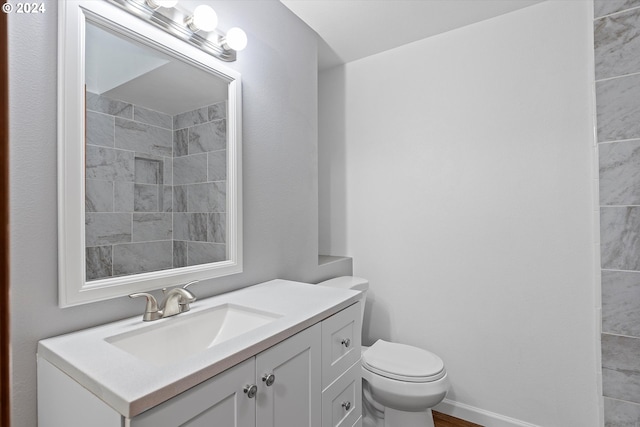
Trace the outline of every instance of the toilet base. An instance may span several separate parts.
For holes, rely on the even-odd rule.
[[[363,418],[363,427],[435,427],[431,408],[424,411],[416,412],[399,411],[389,408],[385,408],[383,413],[373,413],[365,410]]]
[[[385,408],[384,415],[384,427],[433,427],[435,426],[431,409],[427,409],[426,411],[416,412],[399,411],[389,408]]]
[[[382,405],[376,402],[372,397],[369,384],[364,378],[362,382],[363,397],[362,401],[363,409],[363,427],[435,427],[431,409],[415,412],[396,410]]]

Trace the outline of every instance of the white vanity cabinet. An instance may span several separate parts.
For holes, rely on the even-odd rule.
[[[133,417],[124,416],[44,358],[39,356],[38,373],[39,427],[46,427],[176,427],[180,426],[191,427],[218,426],[223,427],[357,427],[361,415],[360,332],[360,303],[358,302],[312,325],[199,384]]]
[[[244,362],[148,411],[125,422],[126,427],[194,427],[205,426],[244,427],[320,427],[320,325],[316,324]]]

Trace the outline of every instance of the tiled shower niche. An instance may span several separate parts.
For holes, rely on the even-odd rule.
[[[85,218],[86,256],[86,277],[88,281],[106,278],[216,262],[226,260],[226,154],[227,142],[226,119],[227,105],[224,101],[172,116],[127,103],[87,92],[86,105],[86,214]]]

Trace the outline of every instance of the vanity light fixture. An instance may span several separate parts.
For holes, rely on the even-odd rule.
[[[147,5],[151,8],[155,10],[159,9],[160,7],[169,8],[173,8],[178,2],[178,0],[145,0]]]
[[[226,62],[236,61],[236,52],[243,50],[247,45],[247,35],[241,28],[233,27],[225,34],[216,29],[218,22],[217,13],[209,5],[199,5],[191,12],[180,6],[177,0],[105,0],[140,18],[156,26],[182,40],[193,45],[219,59]]]
[[[208,5],[198,5],[195,9],[192,15],[188,16],[185,20],[185,23],[194,33],[202,30],[206,32],[212,32],[217,26],[218,20],[216,12]]]

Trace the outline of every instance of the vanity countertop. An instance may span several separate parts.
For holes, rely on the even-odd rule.
[[[100,326],[40,341],[38,345],[38,354],[75,380],[125,417],[131,418],[159,404],[280,342],[358,301],[359,292],[278,279],[224,294],[196,301],[191,306],[191,311],[177,316],[150,322],[142,322],[142,315]],[[281,317],[268,324],[216,345],[182,360],[163,366],[155,366],[120,349],[106,341],[108,337],[146,327],[157,322],[167,322],[223,304],[236,304],[251,308],[278,313]]]

